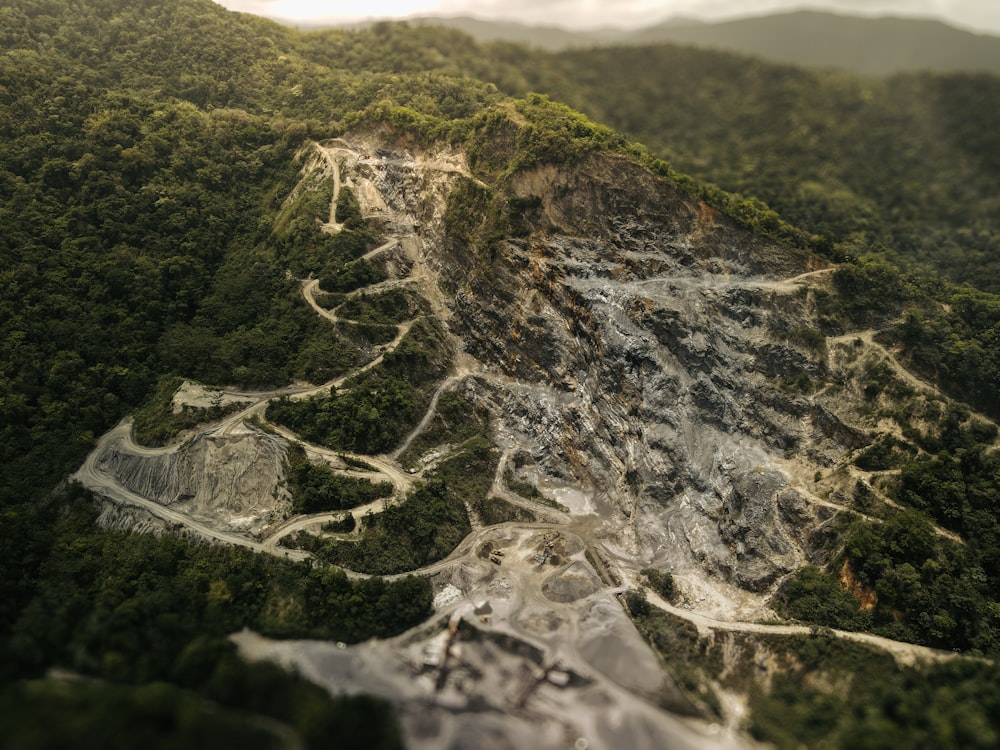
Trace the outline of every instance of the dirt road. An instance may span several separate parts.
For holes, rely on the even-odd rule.
[[[493,480],[492,494],[535,513],[540,522],[502,524],[474,530],[446,558],[420,569],[388,578],[414,574],[428,576],[453,570],[481,570],[486,564],[479,553],[486,542],[516,540],[520,557],[513,554],[504,559],[502,575],[514,583],[509,602],[508,628],[514,633],[534,641],[548,639],[554,651],[558,653],[560,632],[541,637],[531,623],[553,611],[571,621],[571,608],[562,606],[542,594],[543,577],[526,540],[554,531],[574,539],[580,550],[594,550],[599,562],[601,583],[594,595],[609,595],[639,586],[636,571],[617,563],[604,546],[598,529],[603,521],[575,515],[521,497],[510,491],[504,479],[509,453],[504,454]],[[101,495],[119,503],[135,506],[204,538],[298,561],[310,557],[306,552],[281,548],[280,542],[285,536],[342,517],[342,511],[289,518],[260,541],[221,529],[132,492],[100,468],[100,454],[109,441],[119,441],[121,448],[140,456],[162,455],[179,449],[179,445],[149,449],[133,443],[130,423],[124,422],[104,436],[74,477]],[[397,502],[411,492],[417,477],[403,470],[396,459],[430,426],[442,394],[475,372],[475,377],[500,378],[482,372],[465,356],[462,367],[440,384],[420,422],[390,456],[357,456],[375,469],[364,477],[393,483],[394,496],[349,511],[358,520],[369,512],[380,512],[387,502]],[[345,386],[350,379],[375,367],[400,344],[415,321],[399,324],[396,337],[365,365],[319,386],[297,386],[265,392],[226,391],[254,402],[210,429],[224,434],[254,417],[263,418],[268,402],[283,395],[298,400]],[[438,273],[423,260],[423,240],[414,233],[396,235],[364,256],[370,258],[398,247],[410,264],[410,277],[386,282],[380,289],[411,283],[429,303],[433,315],[446,323],[452,313],[438,283]],[[792,624],[781,625],[715,619],[697,611],[674,606],[649,591],[649,602],[696,625],[702,631],[724,631],[797,636],[812,632],[809,627]],[[951,654],[861,633],[833,631],[834,636],[871,644],[892,654],[901,663],[956,658]],[[319,149],[335,184],[327,231],[338,232],[335,205],[341,182],[341,160],[354,158],[343,145],[335,144]],[[824,268],[784,280],[742,280],[738,286],[766,288],[787,293],[832,271]],[[343,322],[335,313],[317,304],[318,279],[302,282],[302,297],[315,313],[332,324]],[[303,442],[307,455],[341,467],[341,452]],[[872,332],[851,334],[882,350],[906,382],[925,387],[872,339]],[[302,443],[298,435],[283,427],[273,425],[269,427],[286,440]],[[809,494],[807,500],[840,512],[848,509]],[[592,566],[578,552],[573,564],[584,572]],[[545,388],[540,384],[518,383],[517,388]],[[617,588],[606,583],[617,578],[625,583]],[[649,282],[635,282],[635,288],[649,287]],[[691,281],[685,287],[696,287],[700,281]],[[370,287],[358,294],[378,290]]]
[[[157,518],[190,531],[208,540],[239,546],[258,552],[275,554],[281,557],[296,560],[302,560],[309,556],[304,552],[292,550],[277,550],[263,543],[253,541],[239,534],[223,531],[166,506],[143,497],[125,488],[112,477],[101,470],[98,461],[98,452],[94,451],[88,456],[83,465],[71,478],[79,482],[101,496],[107,497],[116,503],[138,507],[150,513]]]

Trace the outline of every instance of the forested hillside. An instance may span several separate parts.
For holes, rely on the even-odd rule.
[[[662,46],[642,49],[627,48],[569,51],[521,64],[525,82],[500,85],[544,91],[636,139],[667,158],[681,170],[732,191],[761,198],[790,221],[818,233],[850,254],[880,250],[894,254],[901,262],[941,271],[953,280],[1000,292],[1000,230],[997,196],[1000,192],[1000,137],[990,124],[1000,115],[1000,77],[985,74],[903,75],[883,80],[801,70],[719,53]]]
[[[1000,72],[1000,40],[994,35],[978,34],[929,18],[881,17],[860,17],[819,10],[804,9],[785,13],[704,23],[669,23],[640,30],[629,37],[631,43],[673,43],[751,55],[776,62],[816,68],[834,68],[870,75],[885,75],[910,71],[961,72]]]
[[[1000,291],[1000,212],[996,203],[1000,188],[1000,137],[991,125],[1000,115],[1000,77],[987,74],[906,74],[884,79],[794,68],[731,54],[668,45],[580,49],[551,53],[502,42],[479,46],[455,30],[382,24],[360,32],[327,31],[306,35],[304,51],[310,58],[335,67],[344,59],[383,70],[420,69],[490,81],[509,95],[542,92],[637,140],[683,172],[727,190],[760,199],[791,222],[821,236],[845,255],[876,251],[991,292]],[[351,46],[359,57],[347,58],[343,48]]]
[[[992,414],[1000,413],[995,385],[1000,373],[994,340],[998,319],[995,299],[972,290],[942,285],[941,278],[994,294],[1000,291],[1000,135],[988,124],[1000,116],[1000,77],[985,74],[903,75],[880,80],[835,73],[812,72],[717,52],[667,46],[570,50],[552,54],[502,42],[480,46],[453,29],[382,23],[358,32],[324,31],[303,36],[304,55],[335,68],[344,59],[356,65],[382,70],[432,70],[432,75],[466,75],[516,95],[541,90],[642,143],[676,170],[748,199],[729,212],[751,211],[759,228],[765,214],[778,215],[814,237],[810,242],[821,252],[838,260],[877,254],[909,273],[916,272],[917,286],[932,287],[931,295],[967,301],[944,307],[914,302],[930,289],[915,293],[912,282],[892,281],[890,296],[911,309],[908,344],[912,363],[926,378],[943,383],[959,396]]]
[[[1000,73],[1000,39],[994,34],[973,33],[936,20],[920,18],[852,16],[809,9],[716,21],[679,17],[635,30],[608,27],[589,30],[571,30],[558,26],[539,26],[464,17],[422,17],[409,23],[444,26],[462,31],[482,42],[505,41],[551,51],[602,46],[641,46],[671,44],[748,55],[778,63],[820,69],[836,69],[867,75],[888,75],[907,72],[987,72]]]
[[[444,222],[487,260],[496,242],[536,232],[538,201],[508,193],[506,180],[533,167],[578,163],[597,152],[638,165],[691,201],[768,241],[840,262],[829,293],[816,299],[824,330],[801,334],[814,341],[871,328],[903,361],[947,394],[996,419],[1000,405],[1000,283],[998,79],[987,76],[905,76],[882,82],[778,67],[731,56],[671,48],[543,53],[503,44],[481,46],[455,31],[383,23],[363,31],[298,32],[199,0],[0,0],[0,644],[2,724],[17,721],[30,738],[44,706],[54,726],[116,706],[118,716],[154,717],[186,738],[216,737],[247,711],[265,717],[244,739],[253,746],[278,745],[272,719],[315,748],[336,737],[345,746],[397,747],[401,739],[384,703],[366,699],[338,699],[276,669],[239,662],[224,636],[246,626],[276,637],[354,641],[394,635],[425,620],[432,609],[427,579],[355,580],[321,562],[295,563],[166,534],[142,535],[98,527],[89,493],[64,482],[101,435],[127,414],[163,415],[169,393],[182,378],[243,388],[268,388],[341,376],[392,336],[395,310],[355,301],[360,324],[348,336],[326,324],[301,301],[299,279],[313,274],[333,294],[355,291],[378,275],[359,258],[379,241],[379,230],[352,213],[351,195],[317,191],[288,203],[309,141],[333,138],[360,124],[388,129],[408,144],[445,143],[461,151],[477,175],[453,195]],[[949,429],[903,429],[898,444],[888,440],[866,460],[898,473],[898,498],[920,514],[917,521],[849,528],[843,553],[866,583],[886,577],[899,584],[867,619],[849,605],[816,611],[816,592],[834,591],[836,579],[807,568],[781,594],[786,611],[821,624],[871,629],[924,644],[998,653],[995,584],[998,578],[997,466],[990,433],[962,407],[935,416]],[[355,398],[386,398],[386,381],[372,377],[347,398],[277,404],[275,420],[297,426],[321,409],[341,420],[315,439],[339,450],[389,450],[406,429]],[[404,391],[421,361],[436,379],[448,366],[432,356],[439,329],[426,322],[382,368],[399,379],[406,420],[416,420],[430,393]],[[102,680],[91,695],[37,681],[53,666]],[[928,519],[969,538],[960,549],[927,532]],[[334,237],[319,231],[334,200],[347,229]],[[483,464],[495,460],[479,432],[467,439]],[[423,493],[442,506],[448,498],[443,478]],[[958,288],[922,272],[926,267],[979,288]],[[323,484],[302,465],[295,482]],[[119,684],[147,686],[141,692],[119,692]]]
[[[83,3],[55,1],[0,3],[0,278],[0,484],[4,539],[0,561],[3,679],[41,675],[53,664],[106,680],[136,684],[167,680],[175,685],[131,698],[110,688],[83,699],[68,687],[7,683],[0,701],[6,737],[15,743],[105,714],[92,737],[114,743],[142,741],[127,730],[152,719],[174,732],[150,741],[274,745],[277,731],[263,720],[259,729],[233,733],[233,716],[251,710],[315,747],[337,736],[345,745],[396,747],[401,738],[381,701],[331,700],[325,693],[275,669],[244,666],[221,638],[246,625],[277,635],[349,640],[392,634],[420,622],[431,608],[427,583],[418,579],[359,587],[341,575],[182,540],[98,529],[90,499],[76,490],[52,492],[80,462],[97,436],[153,395],[159,380],[173,372],[217,382],[265,385],[324,375],[351,355],[290,297],[296,288],[277,259],[286,249],[271,224],[297,173],[296,153],[307,139],[338,133],[337,119],[386,97],[448,102],[453,114],[472,114],[491,93],[486,85],[359,71],[353,77],[312,64],[292,50],[293,35],[272,23],[228,13],[209,1]],[[28,715],[27,704],[45,713],[49,729]],[[359,610],[345,608],[345,597],[368,602]]]

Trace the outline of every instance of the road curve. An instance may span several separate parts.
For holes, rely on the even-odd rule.
[[[239,534],[220,530],[176,510],[141,496],[124,487],[99,467],[98,462],[99,451],[95,450],[87,458],[79,470],[72,475],[71,479],[76,480],[99,495],[106,497],[120,504],[138,507],[150,513],[161,520],[181,526],[207,539],[247,548],[253,551],[274,554],[289,559],[302,560],[309,556],[305,553],[294,550],[283,551],[279,553],[262,543],[253,541]]]
[[[715,619],[694,611],[677,607],[666,601],[655,592],[639,584],[632,587],[645,590],[648,602],[660,609],[694,624],[701,631],[718,631],[762,634],[767,635],[810,635],[817,631],[815,627],[793,624],[769,624],[735,621],[724,621]],[[922,662],[937,662],[960,658],[968,658],[956,653],[894,640],[867,633],[834,629],[823,629],[836,637],[866,644],[887,652],[892,655],[900,665],[909,666]]]

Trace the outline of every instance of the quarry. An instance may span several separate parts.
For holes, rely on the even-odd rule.
[[[226,405],[227,417],[194,427],[163,448],[137,445],[128,419],[103,437],[75,477],[104,500],[103,524],[158,533],[177,532],[295,560],[311,554],[287,542],[298,532],[349,541],[359,533],[324,530],[344,513],[294,514],[284,470],[291,445],[337,474],[392,484],[391,497],[348,510],[357,524],[406,499],[432,469],[462,448],[447,441],[420,448],[443,396],[457,393],[488,415],[490,443],[498,458],[488,494],[532,519],[485,523],[469,505],[472,532],[443,559],[409,573],[430,577],[435,597],[435,614],[422,627],[392,639],[352,645],[304,641],[272,641],[248,631],[232,636],[244,656],[287,664],[332,691],[380,694],[395,704],[413,747],[738,748],[754,744],[742,731],[746,696],[723,689],[718,721],[687,711],[688,699],[629,619],[625,593],[646,587],[644,569],[669,572],[677,590],[671,602],[647,590],[649,604],[684,620],[721,643],[736,633],[808,634],[809,627],[781,622],[770,600],[787,575],[806,564],[826,562],[831,527],[869,512],[856,503],[862,488],[878,498],[878,477],[850,465],[850,456],[886,430],[864,406],[864,372],[877,363],[918,395],[936,397],[931,388],[907,374],[868,332],[817,339],[817,295],[829,288],[832,266],[815,255],[762,240],[629,160],[595,153],[572,165],[524,170],[509,185],[533,231],[495,243],[489,268],[448,227],[449,196],[457,189],[483,189],[460,150],[400,142],[375,129],[307,146],[299,185],[317,181],[354,192],[364,217],[383,226],[383,242],[363,257],[381,266],[388,279],[347,294],[333,310],[320,304],[318,279],[301,279],[302,303],[335,326],[345,301],[405,286],[445,331],[451,364],[425,414],[399,446],[385,454],[354,454],[313,443],[267,418],[268,404],[352,387],[350,378],[375,367],[405,339],[415,321],[400,322],[394,339],[378,346],[367,363],[334,380],[261,392],[188,382],[173,396],[177,409]],[[902,663],[943,657],[929,649],[853,633],[841,633],[888,650]],[[341,232],[334,201],[324,232]]]

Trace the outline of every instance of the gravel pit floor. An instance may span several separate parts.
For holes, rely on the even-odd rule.
[[[745,738],[703,721],[677,717],[657,707],[678,690],[629,620],[617,598],[618,590],[605,586],[586,558],[584,541],[570,532],[507,526],[484,531],[469,555],[432,576],[439,607],[434,620],[396,638],[349,646],[307,641],[272,641],[247,631],[232,637],[244,655],[252,659],[272,659],[296,669],[336,693],[369,692],[386,697],[396,705],[411,747],[429,750],[460,747],[547,748],[585,747],[592,748],[744,748],[752,745]],[[566,601],[553,601],[552,592],[557,590]]]

